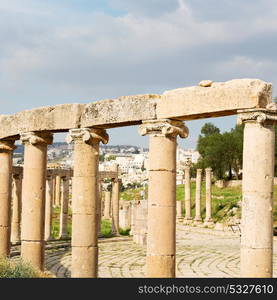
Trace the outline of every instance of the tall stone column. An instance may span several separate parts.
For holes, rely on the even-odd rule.
[[[183,138],[188,137],[188,130],[183,122],[164,119],[163,120],[147,121],[141,124],[139,131],[141,135],[150,135],[149,148],[149,192],[148,197],[147,246],[146,269],[146,277],[175,277],[176,245],[176,139],[178,134]]]
[[[191,211],[191,196],[190,177],[190,168],[189,166],[185,166],[184,171],[184,176],[185,184],[184,182],[185,196],[185,215],[184,222],[185,224],[189,224],[192,222]]]
[[[56,177],[55,184],[55,206],[60,206],[61,204],[61,176],[57,175]]]
[[[210,168],[206,168],[205,171],[205,179],[206,187],[205,191],[206,195],[206,215],[204,224],[207,225],[211,225],[213,224],[212,213],[212,206],[211,189],[211,175],[212,169]]]
[[[96,129],[82,128],[80,129],[74,129],[70,130],[67,140],[69,142],[74,141],[74,172],[72,192],[72,277],[97,277],[98,260],[97,225],[97,218],[98,182],[99,147],[99,142],[108,143],[108,136],[104,129]]]
[[[241,225],[241,277],[272,277],[273,266],[272,263],[273,228],[273,189],[274,169],[275,147],[275,136],[274,123],[277,119],[277,113],[273,111],[253,111],[242,113],[239,117],[239,122],[245,122],[244,133],[243,162],[243,183],[242,188],[243,192]]]
[[[63,239],[68,237],[67,229],[68,221],[68,212],[69,192],[69,178],[66,176],[65,176],[61,178],[61,201],[60,220],[60,224],[59,239]]]
[[[55,200],[56,196],[56,176],[53,176],[52,183],[52,192],[53,196],[52,197],[53,206],[56,207],[56,198]]]
[[[119,201],[120,183],[120,179],[116,178],[115,177],[112,181],[112,189],[111,198],[112,206],[112,231],[114,235],[118,236],[120,235],[119,230]],[[116,166],[112,170],[118,172],[118,165],[114,165]]]
[[[52,225],[53,205],[53,176],[47,176],[46,181],[46,186],[45,205],[45,230],[44,237],[45,241],[48,241],[52,239]]]
[[[177,217],[176,215],[178,221],[179,218],[179,220],[182,219],[182,201],[176,201],[176,209]]]
[[[24,260],[30,262],[35,267],[41,270],[44,270],[44,233],[45,211],[45,195],[46,177],[47,155],[47,145],[52,143],[53,139],[53,134],[46,132],[30,132],[21,134],[21,140],[25,147],[24,152],[24,165],[23,174],[22,197],[22,217],[21,240],[21,255]]]
[[[99,177],[98,182],[98,200],[97,211],[98,227],[98,236],[101,236],[101,228],[102,212],[102,182]]]
[[[7,140],[0,140],[0,256],[8,256],[10,253],[10,235],[11,229],[10,225],[11,219],[11,204],[12,182],[12,155],[15,148],[14,144],[15,140],[13,139],[10,140],[6,139]]]
[[[199,224],[202,223],[201,212],[201,189],[202,173],[202,169],[197,169],[196,180],[196,186],[195,203],[195,215],[194,222],[195,224]]]
[[[110,219],[111,217],[111,192],[109,191],[105,191],[104,196],[105,194],[104,210],[104,214],[103,218],[106,219]]]
[[[13,185],[12,194],[12,208],[11,229],[11,241],[14,245],[15,244],[20,242],[20,237],[21,217],[22,197],[22,174],[13,174],[13,182],[12,187]]]

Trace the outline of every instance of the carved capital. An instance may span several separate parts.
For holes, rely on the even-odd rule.
[[[209,168],[205,168],[205,172],[207,173],[211,173],[212,172],[212,168],[208,167]]]
[[[15,143],[15,139],[2,139],[4,140],[0,140],[0,152],[10,152],[17,148],[16,147],[14,144]]]
[[[40,144],[44,144],[49,145],[47,144],[52,144],[53,140],[53,134],[49,132],[28,132],[26,133],[22,133],[20,137],[21,142],[24,144],[36,145]]]
[[[240,110],[238,111],[237,124],[240,125],[247,122],[256,122],[262,125],[271,124],[276,124],[277,120],[277,108],[275,111],[276,106],[272,103],[266,107],[268,108],[266,109],[258,109]]]
[[[103,129],[81,128],[79,129],[73,129],[69,130],[69,134],[68,134],[66,139],[67,143],[72,143],[70,142],[79,143],[84,143],[88,144],[99,143],[100,141],[104,144],[107,144],[109,140],[109,136],[108,135],[104,129]]]
[[[188,137],[189,131],[188,129],[182,121],[179,121],[167,119],[162,119],[158,120],[155,120],[143,121],[141,125],[139,127],[139,134],[143,136],[146,135],[160,136],[171,137],[177,137],[178,135],[182,138],[184,138]]]

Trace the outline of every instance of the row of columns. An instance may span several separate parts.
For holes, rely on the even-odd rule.
[[[272,277],[272,205],[274,165],[274,137],[273,118],[262,112],[246,114],[242,112],[245,125],[244,136],[242,228],[241,247],[241,276],[258,277]],[[178,135],[183,138],[188,137],[188,128],[180,121],[164,119],[160,120],[143,121],[139,131],[143,135],[149,135],[149,202],[148,206],[146,277],[175,277],[176,257],[176,139]],[[68,142],[74,142],[74,171],[72,193],[73,224],[72,229],[72,277],[97,277],[98,254],[97,233],[99,219],[97,216],[99,142],[108,143],[108,136],[103,129],[80,128],[69,130]],[[42,132],[21,134],[21,139],[25,146],[22,197],[22,228],[21,237],[22,243],[21,254],[23,259],[29,261],[35,266],[43,270],[44,252],[44,212],[45,198],[47,145],[52,142],[52,134]],[[10,227],[11,172],[12,174],[11,157],[14,141],[2,140],[0,146],[0,201],[1,205],[0,224],[0,255],[8,252],[3,248],[8,247],[7,243]]]
[[[190,169],[189,165],[184,168],[184,188],[185,194],[184,198],[185,206],[185,212],[184,223],[189,224],[193,222],[194,224],[198,224],[202,223],[201,210],[201,191],[202,173],[202,169],[197,169],[196,176],[196,182],[195,205],[195,216],[194,221],[191,215],[191,198]],[[204,222],[205,225],[209,225],[213,224],[212,215],[211,187],[212,183],[211,179],[212,169],[207,167],[205,170],[205,192],[206,216]],[[182,219],[182,201],[177,201],[177,219]]]

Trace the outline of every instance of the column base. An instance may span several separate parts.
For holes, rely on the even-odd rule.
[[[204,226],[213,226],[214,224],[213,220],[211,219],[205,219],[204,222]]]
[[[180,223],[181,222],[182,222],[184,218],[181,216],[182,217],[178,217],[177,216],[176,221]]]
[[[193,220],[193,224],[195,225],[199,225],[203,223],[202,219],[200,218],[196,218]]]
[[[60,235],[58,239],[62,240],[65,239],[69,239],[68,235],[66,234],[62,234],[64,235]]]
[[[193,223],[193,219],[190,217],[185,217],[183,221],[183,224],[186,225],[191,225]]]
[[[34,267],[42,271],[44,271],[44,254],[45,242],[43,241],[22,241],[21,244],[21,256],[24,261],[28,262]]]

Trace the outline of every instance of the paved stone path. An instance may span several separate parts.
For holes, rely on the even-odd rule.
[[[212,235],[203,231],[202,233],[190,232],[178,224],[177,229],[177,277],[239,277],[239,248],[240,238],[231,234],[220,236]],[[118,241],[114,239],[99,243],[99,277],[144,277],[145,267],[145,247],[136,244],[129,238],[122,238]],[[46,262],[47,269],[58,277],[70,277],[71,254],[69,248],[60,248],[62,249],[50,250],[47,251]],[[277,277],[277,242],[275,239],[274,244],[274,277]]]

